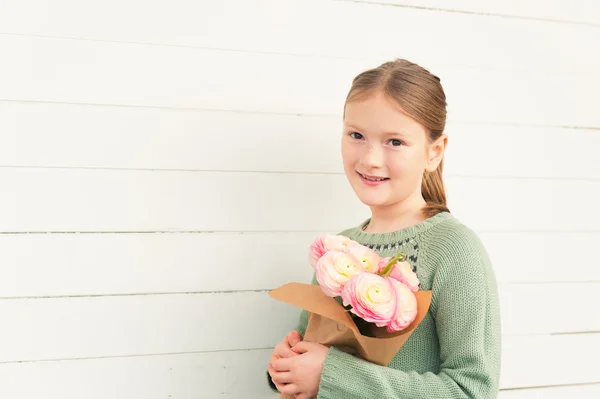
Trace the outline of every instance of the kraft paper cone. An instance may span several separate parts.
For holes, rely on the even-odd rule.
[[[419,291],[415,293],[417,300],[417,314],[412,324],[406,329],[393,333],[389,333],[383,328],[374,328],[374,337],[369,337],[362,335],[348,312],[334,299],[325,295],[318,285],[291,282],[271,291],[268,294],[275,299],[309,311],[309,318],[304,340],[311,342],[315,342],[328,346],[334,346],[339,349],[360,357],[370,362],[384,366],[387,366],[428,312],[432,295],[432,291]],[[288,398],[282,395],[281,398]]]

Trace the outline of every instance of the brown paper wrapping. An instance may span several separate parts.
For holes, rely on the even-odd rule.
[[[310,342],[315,342],[328,346],[332,346],[376,364],[387,366],[428,312],[432,295],[431,291],[419,291],[415,293],[418,307],[416,318],[410,326],[399,332],[389,333],[383,328],[374,328],[374,338],[362,335],[348,312],[335,299],[325,295],[318,285],[291,282],[269,292],[269,295],[275,299],[298,307],[307,310],[309,314],[308,324],[303,339]],[[281,398],[294,398],[281,395]]]

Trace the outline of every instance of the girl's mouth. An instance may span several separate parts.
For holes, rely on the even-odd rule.
[[[370,186],[376,186],[381,184],[389,180],[389,178],[385,177],[366,176],[358,172],[357,172],[363,182],[364,183]]]

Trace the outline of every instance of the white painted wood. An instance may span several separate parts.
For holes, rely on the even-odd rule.
[[[0,334],[0,362],[116,356],[252,349],[272,347],[290,330],[296,326],[300,309],[272,299],[264,292],[239,292],[229,293],[185,294],[19,299],[0,300],[0,309],[4,322]],[[563,284],[500,285],[500,304],[502,316],[502,330],[505,335],[600,331],[600,317],[591,313],[587,304],[600,301],[600,284]],[[203,273],[212,273],[203,268]]]
[[[590,311],[589,304],[600,303],[600,295],[599,290],[600,282],[575,284],[561,283],[537,284],[500,284],[499,291],[503,334],[539,334],[551,332],[595,332],[600,333],[600,313]]]
[[[0,165],[26,166],[207,170],[235,170],[343,173],[340,152],[341,118],[197,111],[34,103],[0,102]],[[447,129],[449,140],[445,168],[445,175],[600,179],[600,163],[594,161],[596,149],[600,146],[600,132],[593,130],[477,125],[449,122]]]
[[[520,231],[597,231],[600,224],[600,217],[588,211],[587,204],[597,203],[600,198],[600,181],[509,179],[466,179],[454,178],[447,180],[448,202],[450,208],[459,219],[472,228],[481,230]]]
[[[308,247],[318,233],[266,233],[138,234],[72,234],[0,235],[0,297],[91,295],[141,293],[198,292],[272,289],[289,281],[310,282],[313,272],[308,261]]]
[[[134,296],[37,299],[0,300],[0,308],[6,320],[1,331],[0,361],[38,360],[155,354],[233,350],[273,347],[290,330],[295,327],[299,312],[291,312],[292,307],[269,297],[266,292],[243,292],[239,293],[154,295]]]
[[[220,398],[225,395],[232,398],[271,398],[264,372],[272,349],[263,350],[110,358],[0,364],[0,373],[4,377],[0,389],[0,396],[18,399],[27,399],[37,397],[58,397],[66,399],[118,397],[160,399],[167,397],[190,399],[199,397],[206,398]],[[594,356],[598,356],[598,335],[572,336],[553,337],[507,337],[505,341],[501,382],[501,388],[511,388],[517,382],[525,386],[560,384],[561,381],[597,382]],[[505,399],[540,398],[558,399],[570,396],[587,399],[595,398],[599,384],[574,387],[556,387],[540,389],[501,391],[499,398]],[[548,348],[552,348],[553,357],[561,356],[562,361],[548,361]]]
[[[593,399],[600,397],[600,383],[593,384],[587,385],[553,387],[532,389],[519,389],[515,390],[501,391],[499,397],[501,399],[559,399],[570,398]]]
[[[0,386],[0,397],[15,399],[47,398],[76,399],[136,398],[155,399],[175,398],[182,399],[220,399],[224,397],[235,399],[264,399],[273,397],[266,381],[266,369],[271,350],[220,352],[193,354],[130,357],[23,363],[0,364],[0,373],[3,377],[3,382]]]
[[[517,127],[511,126],[471,125],[456,123],[449,123],[446,130],[449,137],[444,166],[445,175],[512,177],[535,177],[569,179],[600,179],[600,162],[596,162],[597,150],[600,146],[600,130]]]
[[[341,175],[317,175],[193,172],[109,171],[29,169],[0,169],[0,206],[1,230],[8,231],[155,231],[205,230],[246,231],[250,230],[271,231],[295,231],[300,230],[315,231],[342,230],[349,222],[349,214],[362,220],[366,215],[365,210],[354,196],[350,187]],[[322,200],[314,204],[306,200],[317,195]]]
[[[399,56],[427,64],[440,63],[536,71],[595,72],[600,66],[600,54],[589,50],[591,43],[600,42],[600,32],[593,26],[562,24],[512,18],[486,17],[474,15],[352,2],[315,0],[271,1],[220,0],[219,4],[186,0],[149,4],[140,0],[126,2],[110,0],[98,5],[84,5],[74,0],[55,0],[49,3],[38,0],[4,0],[0,5],[0,25],[6,33],[182,46],[352,58],[391,58]],[[465,9],[484,10],[490,6],[472,2]],[[547,2],[534,8],[542,18]],[[438,8],[462,8],[445,1]],[[596,14],[600,15],[597,6],[590,7]],[[570,4],[566,11],[573,10],[577,7]],[[135,30],[131,26],[131,20],[136,20]],[[593,16],[582,12],[588,19]]]
[[[3,89],[0,99],[163,107],[291,113],[340,115],[345,97],[353,77],[365,69],[375,66],[382,60],[357,60],[304,57],[119,43],[0,35],[0,49],[8,61],[0,64],[0,85]],[[441,77],[449,103],[449,119],[454,121],[515,123],[555,126],[599,127],[600,119],[593,100],[600,89],[600,76],[575,74],[497,70],[429,64],[428,68]],[[578,101],[578,107],[570,106],[576,97]]]
[[[600,240],[600,233],[526,232],[483,232],[479,234],[492,261],[498,282],[512,282],[600,282],[600,268],[597,267],[597,244]]]
[[[515,337],[503,336],[501,388],[528,387],[588,383],[599,383],[598,374],[597,359],[600,354],[600,333],[593,334],[522,336]]]
[[[229,173],[207,172],[91,170],[0,168],[0,211],[0,231],[196,231],[339,231],[357,224],[370,215],[368,208],[358,201],[344,175],[257,173]],[[539,230],[562,231],[597,231],[600,224],[600,214],[588,211],[588,207],[573,206],[574,195],[594,204],[600,196],[600,181],[461,178],[446,178],[450,210],[472,229],[491,231],[524,231]],[[319,202],[311,203],[305,198],[318,198]]]
[[[285,171],[343,173],[339,148],[343,122],[337,117],[328,117],[178,110],[143,108],[93,106],[64,104],[0,102],[0,165],[85,167],[104,168],[135,168],[152,169]]]
[[[473,13],[486,15],[487,14],[552,20],[597,25],[600,20],[600,9],[597,2],[590,0],[578,0],[574,1],[564,0],[534,0],[524,1],[512,0],[499,2],[495,1],[460,0],[424,0],[356,0],[365,3],[385,3],[403,6],[425,7],[434,9]]]
[[[306,248],[318,233],[267,233],[105,234],[0,234],[0,297],[68,296],[81,295],[225,291],[270,289],[290,281],[309,282],[313,272],[306,259]],[[600,282],[600,268],[595,267],[596,244],[600,238],[600,233],[503,233],[480,233],[492,260],[498,283],[584,282],[589,281]],[[219,272],[243,263],[232,273]]]

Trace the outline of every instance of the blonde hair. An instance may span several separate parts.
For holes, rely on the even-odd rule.
[[[393,61],[386,62],[375,68],[364,71],[354,78],[345,102],[363,99],[377,92],[383,93],[393,100],[410,116],[426,128],[431,143],[437,140],[444,131],[446,120],[446,97],[439,78],[420,66],[404,59],[397,59]],[[442,177],[443,169],[443,158],[436,170],[432,172],[424,172],[421,188],[421,192],[427,204],[422,212],[427,216],[432,216],[441,212],[449,212],[446,202],[446,194]]]

